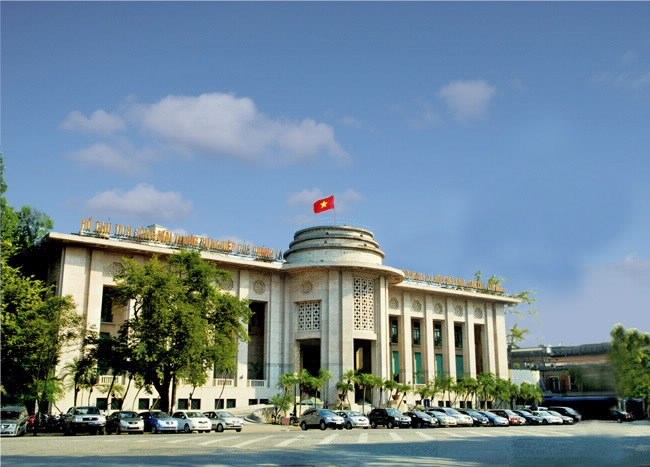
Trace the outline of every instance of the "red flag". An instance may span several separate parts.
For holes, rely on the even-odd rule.
[[[313,206],[314,213],[320,213],[335,208],[334,201],[334,195],[329,196],[329,197],[316,201]]]

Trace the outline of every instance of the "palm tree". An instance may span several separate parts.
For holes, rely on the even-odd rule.
[[[449,375],[444,375],[441,380],[442,384],[443,398],[446,401],[450,401],[451,397],[451,394],[455,381],[453,377]],[[449,393],[447,398],[444,397],[445,393]]]
[[[510,400],[511,392],[510,381],[502,378],[497,377],[495,387],[495,395],[498,402],[497,406],[505,405],[505,401]]]
[[[355,370],[347,370],[343,375],[341,381],[337,385],[337,391],[339,391],[339,398],[341,401],[341,407],[342,407],[344,397],[347,401],[348,405],[351,409],[351,404],[349,398],[349,393],[354,390],[354,386],[356,379],[356,374]]]
[[[381,377],[378,376],[373,374],[370,374],[369,378],[367,380],[368,386],[371,390],[371,401],[374,401],[373,397],[372,392],[373,389],[378,388],[380,393],[380,404],[381,402],[381,392],[384,382]]]
[[[482,373],[477,377],[478,385],[478,395],[482,400],[485,406],[484,408],[487,408],[487,401],[493,397],[494,392],[496,388],[496,376],[492,373]],[[479,407],[481,407],[481,400],[479,400]]]
[[[374,382],[372,379],[372,375],[368,373],[359,373],[357,376],[357,383],[362,391],[362,413],[366,414],[365,413],[366,389],[367,387],[371,386]]]
[[[431,387],[428,383],[424,385],[417,388],[416,392],[420,397],[421,402],[422,400],[422,405],[424,405],[424,400],[426,399],[430,396],[431,388]]]
[[[444,392],[443,385],[444,387],[444,377],[443,375],[439,375],[434,378],[430,384],[432,384],[431,395],[432,399],[435,399],[442,393],[440,392]]]
[[[466,376],[463,380],[466,391],[464,400],[463,401],[464,405],[467,406],[467,400],[474,400],[476,392],[478,391],[478,381],[472,377]]]
[[[62,379],[71,378],[71,382],[66,387],[74,389],[74,400],[73,405],[76,406],[78,395],[82,388],[82,383],[86,378],[86,374],[89,370],[92,362],[88,357],[84,356],[80,357],[76,357],[64,366],[63,370]]]
[[[289,390],[294,389],[294,394],[293,401],[294,415],[296,415],[296,404],[295,389],[299,382],[297,373],[287,373],[280,376],[278,385],[284,390],[284,397],[288,399]]]
[[[333,377],[333,373],[329,370],[324,369],[320,369],[319,374],[317,378],[318,386],[317,391],[318,389],[318,394],[320,399],[322,399],[322,394],[321,389],[325,389],[326,398],[325,399],[325,409],[329,403],[329,396],[327,388],[329,382]]]
[[[405,383],[399,383],[397,388],[397,392],[402,394],[401,398],[398,404],[397,408],[398,410],[402,403],[408,392],[412,391],[413,389],[414,388],[410,385]]]

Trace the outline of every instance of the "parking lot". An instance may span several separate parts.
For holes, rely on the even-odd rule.
[[[497,464],[641,465],[650,463],[650,422],[620,423],[589,421],[572,426],[527,426],[500,428],[467,428],[316,430],[301,431],[298,427],[247,424],[242,432],[192,434],[79,436],[67,437],[57,434],[30,436],[2,440],[2,465],[61,465],[73,463],[77,465],[221,465],[250,464],[283,465],[292,464],[346,465],[355,464],[394,464],[478,465]]]

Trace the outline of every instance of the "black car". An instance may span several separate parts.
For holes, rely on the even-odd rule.
[[[371,428],[376,428],[381,425],[391,429],[395,427],[406,428],[410,427],[412,422],[410,417],[404,415],[401,411],[391,408],[374,408],[368,416]]]
[[[420,411],[408,411],[403,414],[411,419],[411,426],[414,428],[421,428],[425,427],[429,428],[438,426],[438,420],[425,413]]]
[[[485,416],[474,410],[468,409],[456,409],[461,413],[467,415],[471,417],[473,421],[473,426],[487,426],[490,424],[489,419]]]
[[[609,413],[609,419],[612,420],[616,421],[619,423],[625,422],[629,422],[634,420],[634,416],[630,413],[622,410],[616,409],[612,409]]]
[[[543,424],[543,419],[540,417],[534,415],[530,412],[525,410],[514,410],[514,412],[522,417],[526,420],[526,425],[539,425]]]

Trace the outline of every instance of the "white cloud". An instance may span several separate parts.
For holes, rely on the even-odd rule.
[[[129,191],[111,190],[99,193],[92,198],[85,205],[91,211],[100,214],[108,214],[117,218],[121,216],[135,218],[148,222],[151,221],[166,222],[179,220],[188,217],[193,211],[193,206],[191,202],[183,199],[182,194],[175,192],[161,192],[151,185],[145,184],[140,184]]]
[[[440,98],[445,100],[450,111],[456,120],[463,121],[482,116],[485,112],[489,103],[496,91],[495,87],[482,80],[475,81],[454,81],[441,88],[438,94]]]
[[[609,333],[618,322],[627,328],[637,328],[646,331],[650,330],[650,316],[647,312],[647,301],[650,291],[650,259],[644,259],[635,254],[631,254],[612,264],[603,264],[585,269],[581,286],[564,294],[555,294],[551,291],[540,290],[537,295],[538,301],[534,307],[540,311],[539,318],[540,324],[527,325],[534,333],[528,340],[530,345],[545,344],[555,345],[561,342],[565,344],[583,344],[610,341]],[[551,334],[555,336],[562,335],[556,342],[549,342],[543,336]]]
[[[593,80],[596,84],[607,85],[627,89],[640,89],[650,85],[650,71],[639,73],[623,72],[603,72],[597,73],[593,76]]]
[[[103,110],[99,109],[94,112],[88,117],[77,111],[70,112],[64,121],[62,122],[61,127],[66,130],[93,133],[98,133],[104,135],[109,135],[126,128],[124,121],[119,117],[115,115],[109,114]]]
[[[307,118],[299,122],[291,122],[271,119],[259,111],[252,100],[248,98],[238,98],[229,94],[213,93],[197,96],[169,96],[153,104],[136,106],[131,113],[131,117],[148,130],[187,151],[200,150],[219,155],[229,155],[248,160],[266,160],[274,158],[283,161],[308,158],[324,153],[341,160],[347,160],[347,155],[337,142],[332,127]]]
[[[140,170],[140,166],[137,161],[137,157],[133,154],[128,154],[121,150],[109,145],[101,143],[98,143],[70,154],[71,157],[85,164],[102,168],[127,174],[131,174]]]
[[[345,126],[355,128],[360,128],[363,126],[362,122],[358,119],[354,117],[350,116],[343,116],[343,117],[339,119],[339,123]]]

